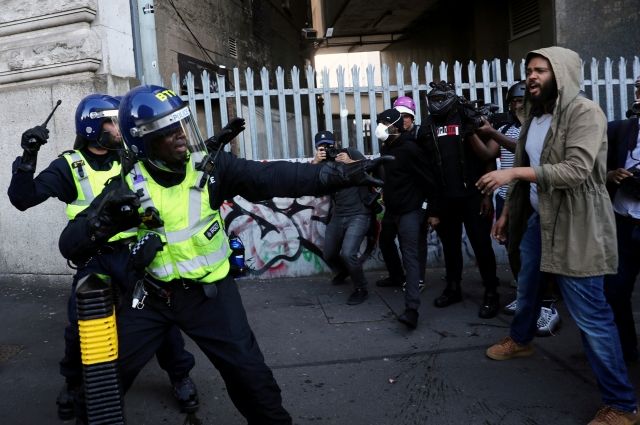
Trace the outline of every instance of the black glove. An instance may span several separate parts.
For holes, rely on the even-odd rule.
[[[127,187],[123,186],[107,192],[98,205],[88,216],[93,235],[97,239],[107,239],[115,235],[120,232],[139,225],[141,221],[138,209],[140,205],[139,197]]]
[[[46,127],[42,126],[36,126],[26,131],[22,134],[21,141],[21,146],[24,150],[26,152],[33,155],[37,154],[41,146],[47,142],[49,135],[49,131]]]
[[[393,156],[385,155],[372,160],[367,159],[347,164],[339,162],[329,161],[323,161],[319,177],[322,184],[330,189],[337,189],[352,186],[383,186],[383,181],[373,177],[368,173],[386,161],[396,160]]]
[[[160,237],[157,233],[148,232],[140,239],[136,243],[131,250],[129,261],[129,267],[139,274],[142,274],[146,268],[153,260],[159,251],[163,250],[163,243]]]
[[[245,120],[242,118],[234,118],[224,127],[223,127],[220,133],[217,137],[218,142],[223,146],[227,144],[232,140],[245,129]]]

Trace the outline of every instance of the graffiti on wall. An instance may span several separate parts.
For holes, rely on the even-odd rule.
[[[225,223],[227,234],[239,236],[245,247],[245,259],[249,277],[265,278],[306,276],[330,271],[322,257],[324,237],[330,206],[329,197],[274,198],[256,203],[250,202],[237,195],[232,201],[225,202],[220,210]],[[444,259],[441,244],[435,232],[431,232],[428,237],[427,267],[444,267]],[[368,270],[383,269],[384,265],[380,251],[376,245],[363,265]],[[474,255],[465,233],[462,240],[464,261],[468,264],[474,264]],[[504,258],[504,249],[494,247],[498,261],[501,262],[500,252]]]

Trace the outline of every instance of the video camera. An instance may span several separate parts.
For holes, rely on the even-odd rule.
[[[503,114],[495,114],[499,110],[499,106],[491,103],[485,103],[479,100],[473,101],[469,101],[461,97],[462,115],[464,120],[472,126],[474,130],[482,126],[483,122],[482,118],[486,119],[490,123],[494,126],[504,119]]]
[[[629,110],[626,113],[626,118],[639,117],[640,117],[640,100],[636,100],[631,106]]]

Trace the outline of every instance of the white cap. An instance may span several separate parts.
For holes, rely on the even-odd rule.
[[[395,109],[402,114],[408,114],[412,116],[413,117],[415,116],[413,111],[410,109],[404,106],[397,106],[393,108]]]

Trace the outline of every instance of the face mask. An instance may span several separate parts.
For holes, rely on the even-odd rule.
[[[379,123],[376,128],[375,131],[375,135],[379,140],[384,141],[389,137],[388,127],[385,124]]]

